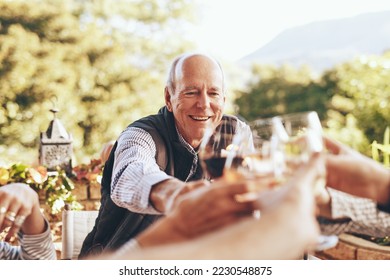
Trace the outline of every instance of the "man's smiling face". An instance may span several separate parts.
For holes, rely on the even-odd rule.
[[[168,108],[174,115],[176,125],[180,133],[184,138],[192,147],[197,148],[200,143],[206,128],[211,125],[216,128],[222,117],[225,101],[223,74],[219,65],[212,59],[206,56],[200,55],[194,55],[182,59],[177,63],[175,71],[175,76],[174,93],[169,93],[166,87],[165,94],[166,104]]]

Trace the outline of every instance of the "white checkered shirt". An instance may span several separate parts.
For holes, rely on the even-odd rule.
[[[330,188],[328,188],[331,196],[332,220],[320,219],[321,225],[321,229],[324,234],[339,234],[343,232],[351,232],[365,234],[373,236],[382,237],[390,234],[390,214],[382,211],[378,210],[376,202],[369,199],[356,197]]]

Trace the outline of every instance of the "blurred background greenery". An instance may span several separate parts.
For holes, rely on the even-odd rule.
[[[33,165],[38,159],[39,133],[46,130],[52,117],[49,110],[55,106],[61,110],[57,115],[73,138],[75,163],[84,163],[97,156],[103,143],[116,138],[129,123],[143,116],[156,112],[164,104],[163,93],[167,70],[173,58],[182,52],[194,50],[196,46],[186,28],[189,24],[196,24],[197,6],[196,1],[184,0],[146,0],[140,1],[76,0],[4,1],[0,0],[0,165],[20,161]],[[250,73],[243,73],[237,65],[222,61],[229,84],[229,97],[228,112],[238,114],[249,121],[258,118],[293,112],[314,110],[319,113],[327,134],[371,156],[371,142],[384,143],[385,128],[390,125],[390,51],[381,55],[360,57],[334,67],[319,75],[314,75],[308,67],[304,66],[298,69],[285,65],[279,67],[254,64]],[[378,149],[377,160],[382,162],[386,149]]]

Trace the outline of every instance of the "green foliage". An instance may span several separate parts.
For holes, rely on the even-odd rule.
[[[309,69],[303,68],[296,70],[288,66],[284,66],[280,68],[275,68],[268,66],[255,65],[253,69],[253,76],[257,78],[251,83],[247,92],[241,92],[235,102],[238,106],[240,115],[249,120],[296,112],[313,110],[317,111],[321,119],[324,117],[327,107],[326,107],[329,96],[325,88],[321,83],[317,83],[312,77]]]
[[[9,168],[0,167],[0,187],[10,183],[26,183],[36,191],[49,207],[51,212],[50,214],[57,214],[61,212],[65,204],[70,204],[71,209],[81,209],[82,205],[77,201],[75,196],[72,193],[75,183],[80,182],[87,184],[94,182],[100,183],[103,169],[103,164],[100,160],[92,159],[89,164],[81,164],[72,168],[72,174],[69,178],[66,174],[65,171],[60,169],[55,172],[48,172],[46,168],[42,166],[35,167],[20,163],[13,163]]]
[[[380,56],[364,56],[340,65],[326,72],[318,79],[312,79],[310,73],[304,69],[293,70],[287,67],[275,68],[263,66],[256,66],[253,71],[253,78],[248,90],[241,93],[236,102],[240,109],[240,114],[249,120],[294,112],[313,110],[317,111],[323,123],[326,133],[332,137],[339,140],[368,155],[371,153],[369,143],[381,138],[386,128],[390,123],[390,87],[389,83],[390,77],[390,51]],[[380,148],[381,146],[373,145]]]
[[[186,0],[107,1],[101,0],[71,1],[41,0],[38,5],[36,1],[0,1],[0,149],[3,157],[7,156],[11,157],[13,148],[19,151],[18,155],[27,152],[32,156],[31,149],[38,150],[39,132],[45,131],[52,117],[49,111],[53,106],[54,100],[60,111],[58,115],[66,128],[73,135],[76,158],[81,162],[98,152],[103,143],[116,138],[129,123],[142,116],[156,112],[163,103],[163,83],[167,65],[172,58],[189,46],[181,35],[183,23],[188,21],[190,1]]]
[[[369,145],[369,142],[361,129],[358,128],[357,120],[353,114],[342,115],[342,114],[336,111],[329,110],[327,119],[326,119],[324,128],[326,135],[332,138],[340,141],[347,144],[354,149],[364,153],[368,155],[369,153],[368,149]]]
[[[328,75],[333,80],[335,84],[332,89],[333,95],[331,102],[331,109],[341,113],[345,116],[351,113],[357,119],[357,127],[362,130],[370,143],[377,139],[381,139],[386,127],[390,124],[390,87],[388,82],[390,78],[390,53],[386,53],[381,56],[364,56],[343,64],[331,71]]]
[[[390,127],[387,127],[385,131],[384,136],[383,144],[380,144],[375,141],[371,144],[372,150],[372,158],[377,161],[383,163],[385,167],[390,167]]]
[[[45,202],[51,208],[51,214],[56,214],[60,212],[65,203],[70,203],[75,209],[82,208],[80,204],[76,202],[75,198],[71,192],[74,188],[73,182],[68,178],[63,170],[49,174],[45,168],[41,166],[36,168],[33,168],[27,165],[20,163],[15,163],[8,168],[0,167],[0,186],[11,183],[25,183],[29,185],[37,192],[44,195]]]

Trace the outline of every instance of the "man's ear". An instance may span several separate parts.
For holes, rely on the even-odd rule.
[[[168,87],[165,87],[164,91],[165,99],[165,103],[167,108],[171,113],[172,111],[171,96],[169,92],[169,91]]]

